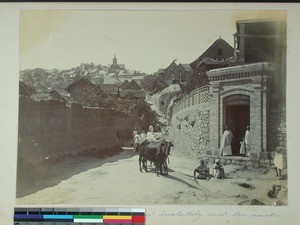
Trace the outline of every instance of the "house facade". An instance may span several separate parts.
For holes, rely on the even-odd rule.
[[[221,62],[234,56],[234,48],[230,46],[227,42],[220,37],[220,38],[215,41],[210,47],[195,60],[189,65],[194,69],[198,69],[199,66],[204,59],[210,59],[212,60]]]
[[[120,85],[119,89],[119,93],[120,97],[134,98],[139,99],[145,99],[146,97],[146,93],[135,80],[131,80],[129,83],[127,80],[123,82],[124,83]]]
[[[193,73],[193,71],[190,65],[188,64],[176,64],[175,60],[165,69],[159,69],[157,73],[159,77],[161,77],[168,85],[175,84],[183,84],[187,82],[191,77]]]
[[[174,59],[171,64],[165,69],[163,74],[162,77],[165,82],[169,85],[173,84],[173,81],[175,77],[175,72],[177,68],[177,65]]]
[[[76,101],[80,102],[80,101],[84,99],[85,96],[91,94],[91,90],[92,92],[96,87],[94,84],[87,79],[85,78],[78,78],[66,87],[65,90],[70,93],[70,97]]]

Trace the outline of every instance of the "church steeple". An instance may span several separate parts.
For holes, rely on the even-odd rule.
[[[113,65],[117,65],[117,59],[115,54],[114,53],[113,64]]]

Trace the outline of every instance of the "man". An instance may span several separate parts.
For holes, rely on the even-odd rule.
[[[134,145],[136,136],[138,133],[138,132],[137,128],[134,128],[133,135],[133,147]]]
[[[221,155],[225,155],[224,156],[228,155],[232,155],[231,140],[232,142],[233,135],[231,131],[230,131],[228,126],[225,126],[225,130],[222,136],[220,147]]]
[[[138,146],[141,142],[139,141],[141,141],[141,137],[139,133],[140,132],[137,132],[134,138],[134,144],[133,145],[135,154],[136,153],[138,153]]]

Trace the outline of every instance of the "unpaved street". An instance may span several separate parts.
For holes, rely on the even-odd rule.
[[[199,205],[210,204],[227,205],[248,204],[260,202],[270,206],[276,202],[287,204],[287,179],[280,180],[275,177],[275,170],[259,169],[244,170],[241,166],[228,165],[224,166],[227,178],[223,180],[214,179],[193,181],[192,177],[193,171],[199,161],[177,152],[175,147],[171,152],[169,168],[170,166],[169,176],[156,176],[153,171],[141,173],[138,168],[138,156],[133,154],[127,150],[118,155],[112,157],[103,161],[96,167],[80,173],[69,178],[52,187],[47,188],[21,198],[17,198],[17,204],[75,204],[132,205],[173,204],[195,204]],[[270,197],[268,195],[274,184],[276,188],[276,196]],[[61,170],[62,176],[65,171]],[[208,165],[212,168],[212,164]]]

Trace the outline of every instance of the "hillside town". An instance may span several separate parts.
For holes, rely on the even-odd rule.
[[[33,69],[20,71],[19,92],[19,130],[17,202],[22,204],[57,203],[57,196],[66,196],[59,202],[95,204],[99,201],[105,204],[118,204],[121,200],[129,204],[203,204],[234,205],[287,205],[286,120],[286,21],[278,20],[257,20],[236,20],[236,31],[233,35],[234,47],[220,36],[191,62],[180,62],[173,60],[163,68],[159,68],[152,74],[126,69],[126,65],[118,63],[117,54],[112,57],[112,64],[106,66],[84,63],[77,67],[69,70],[57,70]],[[135,135],[141,135],[145,132],[153,134],[164,138],[155,140],[170,148],[168,153],[162,162],[150,159],[141,153],[143,143],[135,140]],[[142,157],[147,160],[154,161],[147,174],[138,171],[138,160],[141,166]],[[116,176],[120,185],[129,189],[137,195],[129,197],[118,187],[108,186]],[[92,187],[97,187],[98,194],[112,191],[118,193],[114,199],[96,195]],[[160,177],[154,175],[156,163],[167,171],[160,171]],[[138,185],[128,187],[127,182],[146,184],[142,191]],[[164,187],[166,192],[155,196],[150,193],[161,193]],[[22,176],[29,171],[34,177]],[[63,174],[56,174],[63,168],[67,168]],[[202,172],[201,168],[205,168],[204,180]],[[106,179],[105,186],[100,179]],[[83,190],[85,195],[80,194]]]

